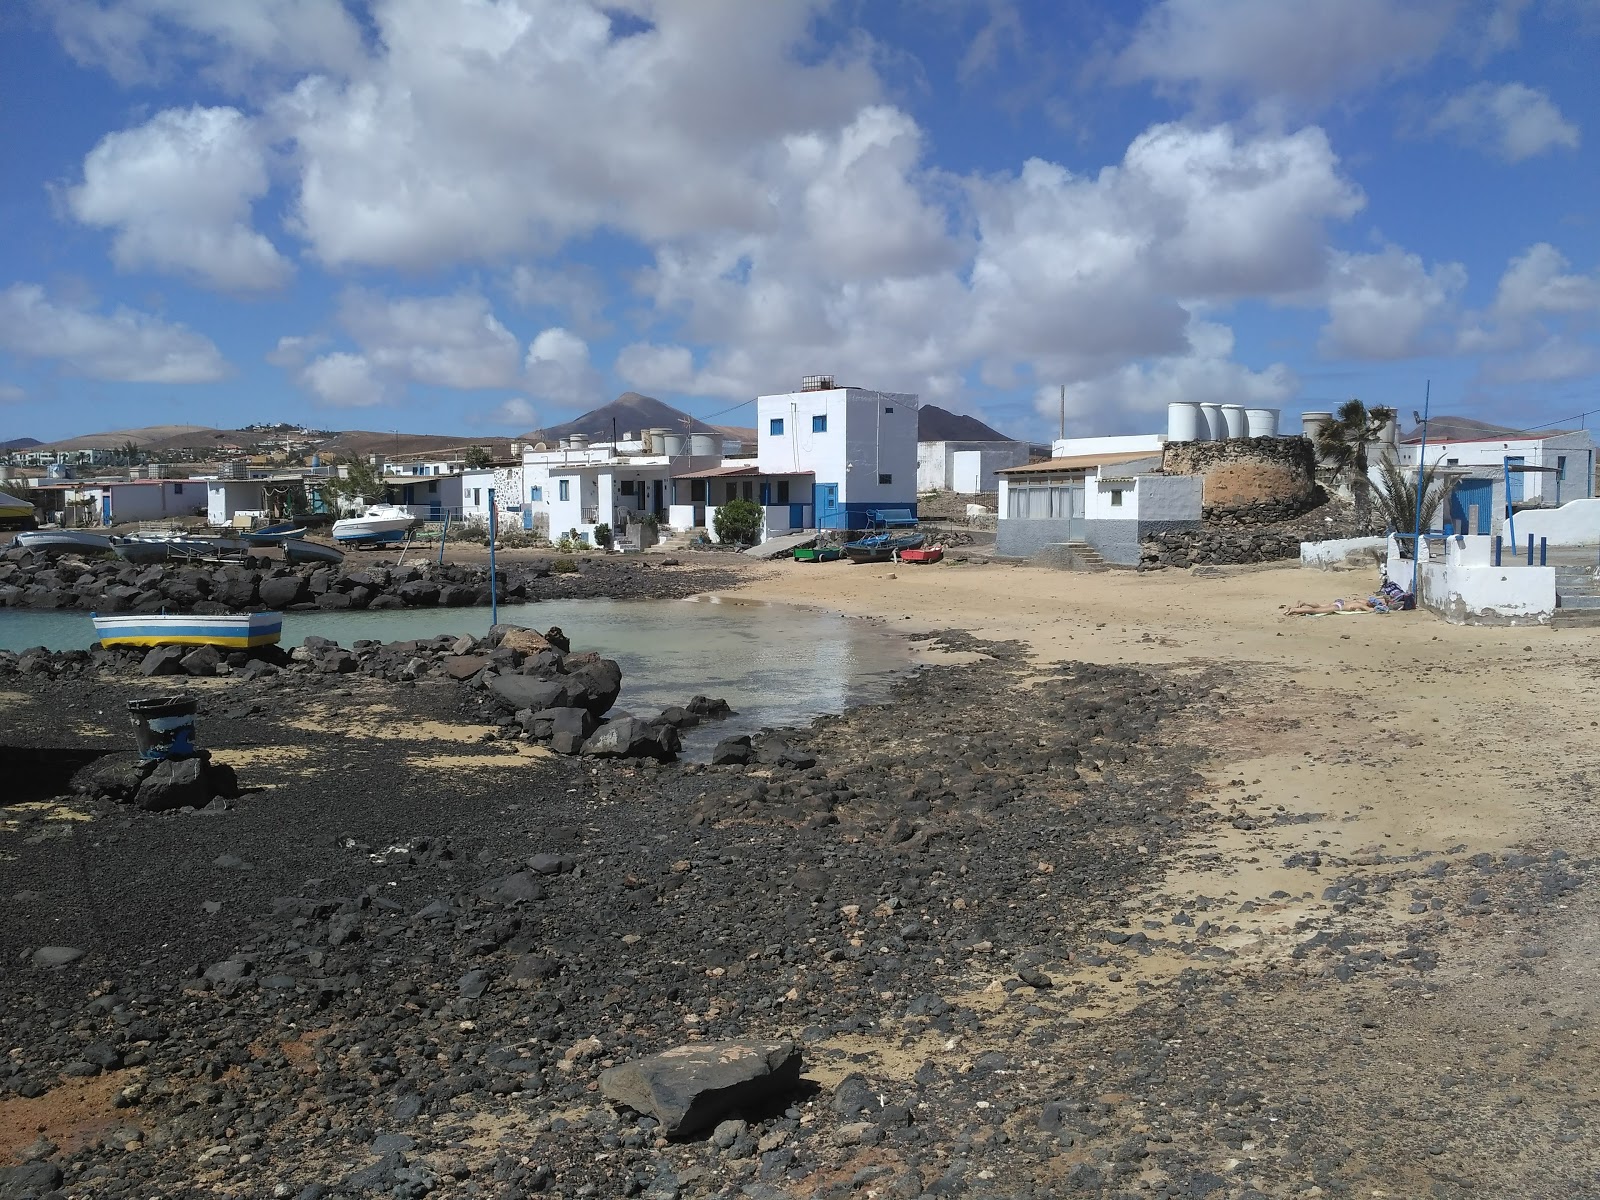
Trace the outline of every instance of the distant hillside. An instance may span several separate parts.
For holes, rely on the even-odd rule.
[[[925,404],[919,409],[918,430],[918,441],[1009,441],[1013,439],[971,416],[951,412],[934,405]]]
[[[36,439],[29,437],[21,437],[0,443],[0,452],[19,450],[26,450],[43,444]]]
[[[173,424],[142,427],[91,434],[39,444],[38,448],[49,450],[116,450],[131,442],[142,450],[150,449],[201,448],[216,441],[241,436],[234,431],[194,425]]]
[[[586,413],[564,424],[536,430],[522,436],[517,440],[533,443],[544,442],[554,447],[563,438],[579,435],[593,440],[612,441],[614,431],[619,439],[653,428],[665,428],[676,433],[709,432],[737,438],[752,445],[755,440],[754,430],[735,427],[714,426],[654,398],[630,391],[626,392],[610,403]]]
[[[336,457],[364,456],[373,454],[392,455],[415,455],[483,446],[496,461],[510,458],[510,439],[499,437],[470,438],[459,435],[433,435],[354,430],[333,434],[317,446],[317,452],[325,456]]]

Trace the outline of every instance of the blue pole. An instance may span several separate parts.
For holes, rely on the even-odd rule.
[[[1499,567],[1502,565],[1503,535],[1496,535],[1494,539],[1494,554],[1493,565]]]
[[[1426,462],[1427,428],[1431,399],[1431,379],[1425,383],[1425,404],[1423,418],[1416,487],[1416,512],[1414,526],[1413,563],[1413,575],[1411,591],[1414,597],[1418,595],[1418,578],[1421,550],[1423,543],[1421,526]]]
[[[1512,505],[1509,458],[1503,460],[1503,472],[1505,483],[1505,514],[1510,541],[1514,552],[1517,545],[1514,523],[1514,511]]]
[[[498,581],[496,568],[495,547],[497,536],[497,526],[494,488],[488,488],[489,523],[489,554],[491,601],[491,626],[498,624],[497,608],[498,600]]]
[[[1534,535],[1530,534],[1528,538],[1527,549],[1527,565],[1532,566],[1534,557]]]
[[[1539,540],[1539,564],[1542,568],[1547,565],[1547,538],[1542,536]]]
[[[448,532],[450,524],[450,514],[446,512],[444,518],[444,522],[442,530],[438,556],[438,562],[441,566],[443,562],[445,544],[448,536]]]

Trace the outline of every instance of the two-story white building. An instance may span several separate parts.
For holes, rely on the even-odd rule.
[[[872,526],[874,512],[890,509],[915,511],[917,498],[917,428],[919,401],[915,395],[836,386],[830,376],[807,377],[799,391],[757,398],[758,476],[774,479],[809,479],[811,497],[796,499],[791,491],[791,505],[809,500],[816,529],[857,529]]]
[[[1478,535],[1500,532],[1508,504],[1514,510],[1558,507],[1571,501],[1594,497],[1595,443],[1588,430],[1536,432],[1515,431],[1461,418],[1443,417],[1431,422],[1425,462],[1452,483],[1447,512],[1440,517],[1451,526]],[[1413,474],[1422,455],[1420,429],[1402,437],[1396,449],[1399,464]]]
[[[549,538],[556,539],[575,529],[582,539],[593,541],[594,527],[603,523],[619,530],[650,515],[661,525],[673,525],[674,478],[721,465],[722,437],[708,434],[652,434],[645,438],[591,443],[583,436],[568,437],[554,448],[540,444],[523,450],[521,481],[524,527],[536,531],[542,523]]]

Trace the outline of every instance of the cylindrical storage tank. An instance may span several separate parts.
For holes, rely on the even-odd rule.
[[[586,450],[588,445],[588,439],[586,435],[574,434],[568,440],[570,448],[574,450]]]
[[[632,442],[640,440],[637,431],[624,431],[621,438],[625,442]]]
[[[1303,412],[1302,417],[1302,435],[1314,441],[1322,427],[1332,420],[1332,412]]]
[[[1247,436],[1252,438],[1276,436],[1278,426],[1279,410],[1275,408],[1247,408],[1245,412]]]
[[[1202,415],[1202,422],[1204,430],[1203,436],[1208,440],[1220,440],[1225,439],[1227,435],[1225,421],[1222,415],[1220,403],[1203,402],[1199,405]]]
[[[1169,442],[1185,442],[1201,439],[1200,427],[1201,415],[1198,404],[1187,402],[1173,402],[1168,404],[1168,416],[1167,435]]]
[[[695,433],[690,436],[690,453],[695,456],[712,456],[720,453],[720,436],[709,433]]]
[[[1224,423],[1226,437],[1232,439],[1243,438],[1247,436],[1247,426],[1245,408],[1240,404],[1222,404],[1221,413]]]
[[[664,442],[669,430],[661,427],[657,427],[648,430],[648,443],[646,447],[647,452],[653,454],[660,454],[664,452],[663,448]]]
[[[677,433],[665,432],[661,437],[659,452],[669,456],[678,456],[684,454],[685,444],[685,435]]]

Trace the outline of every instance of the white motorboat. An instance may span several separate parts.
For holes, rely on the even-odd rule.
[[[41,529],[16,533],[11,543],[12,547],[54,553],[92,553],[110,551],[113,547],[112,539],[105,535],[85,531],[61,529]]]
[[[361,516],[342,519],[335,522],[332,528],[332,537],[337,542],[362,543],[385,543],[402,541],[410,531],[421,526],[423,522],[403,507],[389,504],[373,504]]]

